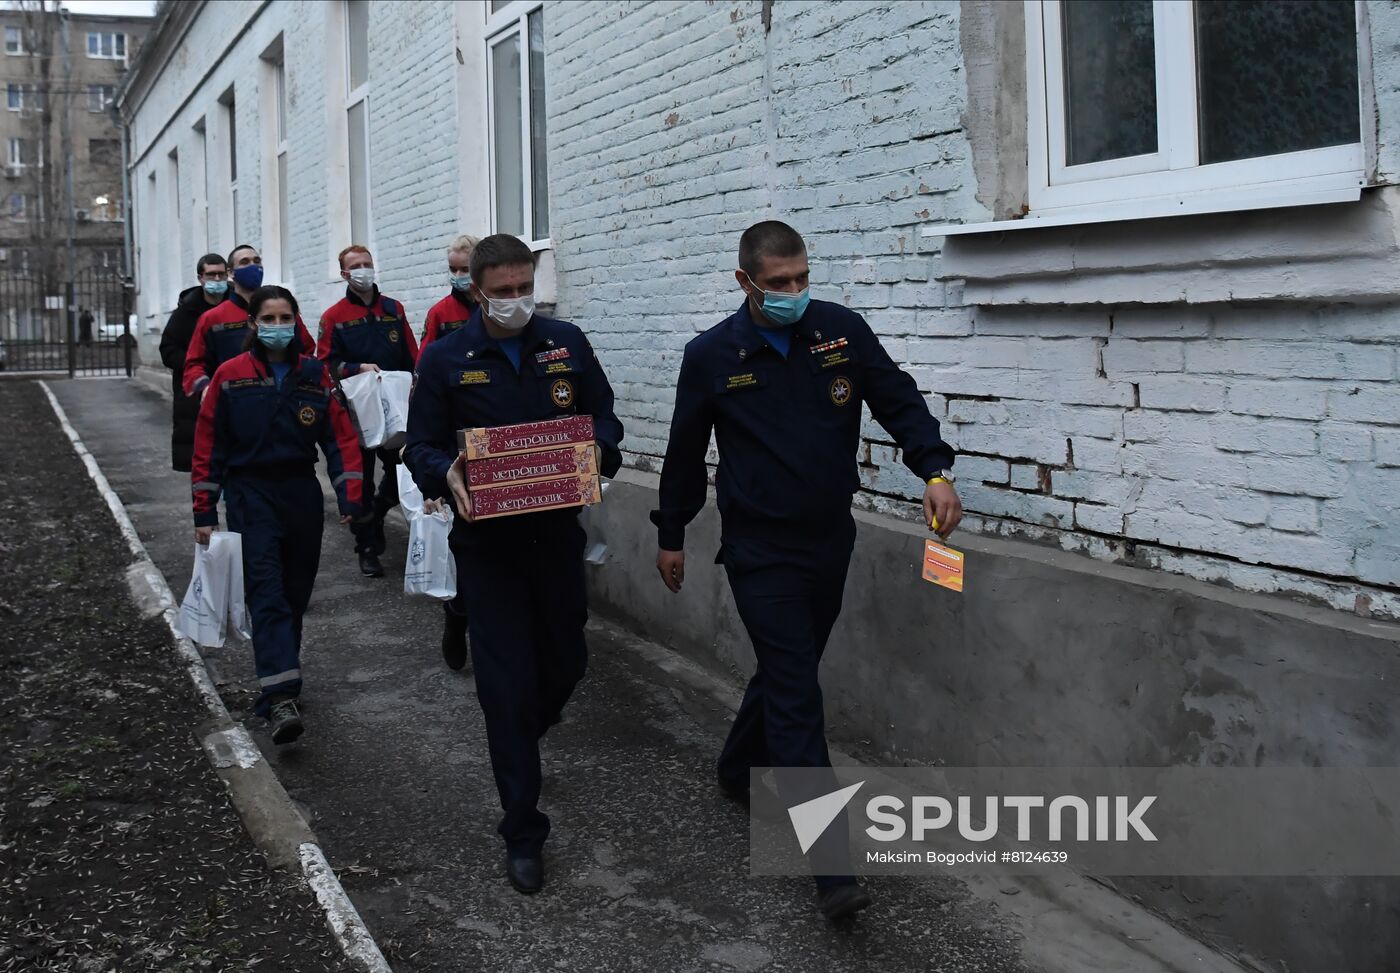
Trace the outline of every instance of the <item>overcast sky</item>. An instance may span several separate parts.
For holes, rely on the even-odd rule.
[[[126,16],[139,15],[150,16],[154,14],[155,0],[65,0],[63,6],[75,13],[94,14],[104,14]]]

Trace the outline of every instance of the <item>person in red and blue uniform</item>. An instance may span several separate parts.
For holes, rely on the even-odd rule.
[[[545,510],[474,522],[457,445],[457,430],[546,420],[574,414],[592,415],[602,476],[613,476],[621,465],[622,426],[615,413],[613,391],[583,332],[576,325],[534,314],[534,256],[528,246],[510,234],[486,236],[473,250],[470,270],[479,311],[462,327],[429,345],[420,359],[410,403],[405,460],[426,497],[453,497],[456,513],[449,543],[456,559],[458,587],[465,601],[477,695],[485,719],[489,755],[504,815],[497,828],[506,843],[506,875],[513,887],[526,894],[538,891],[543,883],[543,848],[551,823],[538,807],[541,785],[539,741],[559,717],[586,668],[585,628],[587,613],[583,556],[585,537],[576,509]]]
[[[957,525],[962,514],[950,470],[955,458],[913,379],[895,365],[863,317],[839,304],[809,299],[808,260],[803,238],[786,223],[765,220],[743,232],[735,277],[746,298],[736,313],[687,343],[679,373],[672,424],[659,487],[659,508],[650,515],[658,530],[658,572],[671,592],[679,592],[684,579],[684,530],[707,502],[707,451],[713,431],[720,458],[715,483],[722,533],[719,555],[756,656],[756,668],[717,765],[721,791],[743,804],[778,798],[789,808],[835,789],[825,735],[818,666],[839,612],[856,531],[850,507],[860,481],[856,465],[863,403],[898,443],[907,466],[925,483],[924,516],[945,538]],[[869,894],[851,875],[844,816],[807,852],[817,884],[819,910],[831,921],[842,920],[871,905]],[[826,770],[778,778],[779,795],[751,794],[750,770],[766,767]]]
[[[455,239],[449,247],[447,255],[449,294],[432,306],[425,319],[425,327],[420,350],[437,339],[462,327],[476,310],[477,305],[471,291],[470,256],[473,249],[479,241],[476,236],[462,235]]]
[[[266,285],[248,295],[248,349],[217,368],[204,396],[197,424],[192,477],[194,523],[197,543],[207,544],[218,521],[217,501],[224,496],[228,529],[241,534],[245,591],[260,689],[254,712],[269,719],[274,744],[289,743],[302,734],[303,724],[297,703],[302,687],[301,658],[302,625],[317,573],[323,529],[323,495],[315,470],[317,446],[325,455],[329,477],[335,489],[342,524],[359,512],[362,499],[362,478],[356,433],[324,362],[300,353],[296,339],[297,301],[285,288]]]
[[[326,362],[336,382],[366,371],[414,371],[419,349],[402,304],[381,294],[375,282],[376,272],[372,255],[366,247],[354,243],[339,253],[341,276],[347,283],[346,295],[321,315],[316,355]],[[398,454],[390,449],[361,449],[366,494],[363,514],[350,524],[361,571],[366,577],[382,577],[384,572],[380,558],[386,547],[383,519],[398,502],[397,476]],[[383,476],[377,490],[374,485],[376,458],[383,465]]]
[[[227,265],[232,290],[226,300],[200,315],[190,340],[183,367],[182,386],[187,396],[202,396],[217,368],[225,362],[242,353],[249,328],[248,299],[262,284],[264,277],[261,258],[255,247],[241,243],[230,252]],[[307,355],[314,351],[314,342],[299,317],[296,323],[296,338]]]

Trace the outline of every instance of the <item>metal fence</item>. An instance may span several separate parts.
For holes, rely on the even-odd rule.
[[[0,369],[9,372],[65,372],[72,375],[131,375],[136,341],[130,327],[131,293],[119,273],[95,269],[85,270],[67,278],[52,278],[36,273],[0,269]]]

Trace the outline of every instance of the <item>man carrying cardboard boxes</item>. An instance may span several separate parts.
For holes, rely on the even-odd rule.
[[[458,588],[470,629],[470,650],[494,774],[504,815],[497,829],[507,843],[506,874],[520,893],[538,892],[543,882],[542,850],[551,822],[537,807],[541,783],[538,741],[559,716],[586,667],[584,628],[587,618],[583,563],[585,535],[577,517],[580,506],[599,499],[599,476],[613,476],[621,465],[622,426],[615,414],[612,389],[584,334],[574,324],[534,315],[534,254],[518,238],[501,233],[482,239],[470,255],[471,288],[480,308],[466,325],[426,346],[419,361],[410,403],[405,461],[426,497],[452,496],[457,513],[450,540],[457,564]]]

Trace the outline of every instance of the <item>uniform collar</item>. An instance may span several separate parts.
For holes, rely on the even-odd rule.
[[[734,326],[739,358],[745,360],[770,345],[761,332],[750,310],[749,302],[746,298],[734,318]],[[792,333],[806,339],[809,343],[822,341],[821,332],[815,328],[814,305],[810,303],[804,316],[789,328]]]
[[[460,307],[469,313],[475,311],[476,307],[475,303],[470,301],[466,293],[459,291],[456,287],[451,287],[449,296],[454,299]]]
[[[466,341],[465,353],[468,358],[478,358],[484,350],[497,348],[497,340],[487,334],[482,318],[481,308],[474,309],[471,317],[458,333],[462,334]],[[542,346],[548,348],[555,348],[555,339],[549,336],[541,318],[536,314],[520,333],[522,356]]]
[[[367,308],[373,308],[377,306],[379,301],[380,295],[377,285],[373,285],[372,298],[367,302],[355,291],[353,287],[347,284],[346,291],[346,298],[350,303]]]
[[[246,300],[230,287],[226,299],[245,311],[248,310],[248,305]],[[213,305],[216,309],[219,305]]]

